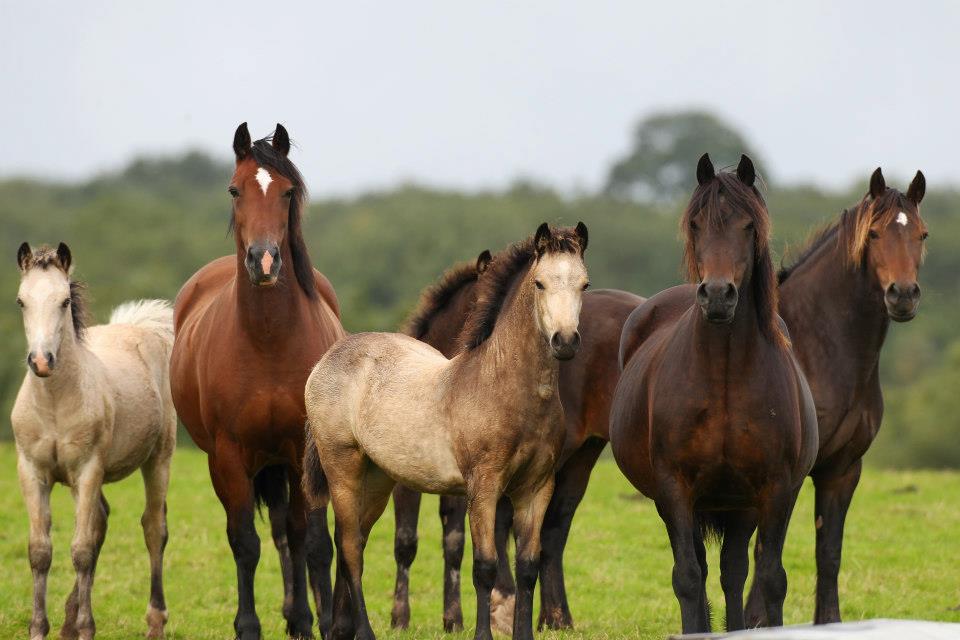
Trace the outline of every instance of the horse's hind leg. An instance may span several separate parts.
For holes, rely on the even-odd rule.
[[[306,558],[309,575],[310,586],[314,596],[320,634],[324,639],[328,636],[332,622],[333,602],[333,592],[331,580],[331,566],[333,562],[333,544],[329,531],[327,519],[327,505],[310,509],[307,516]]]
[[[147,638],[162,638],[167,617],[163,583],[163,563],[164,553],[168,538],[166,497],[169,483],[169,468],[173,449],[161,449],[141,469],[144,483],[146,498],[145,509],[141,518],[141,523],[150,561],[150,597],[147,609],[146,620],[148,627]]]
[[[73,488],[75,503],[76,520],[74,537],[71,546],[71,555],[76,574],[74,589],[68,598],[64,623],[60,633],[61,638],[87,640],[95,636],[95,623],[92,611],[92,590],[97,560],[106,535],[109,507],[101,491],[103,476],[102,468],[89,462],[87,467],[74,479]]]
[[[409,626],[410,616],[409,591],[409,570],[416,556],[418,540],[417,532],[421,493],[399,484],[394,489],[393,493],[395,520],[395,529],[394,552],[397,568],[393,605],[391,613],[391,628],[405,629]]]
[[[597,438],[590,438],[570,457],[556,475],[556,485],[544,519],[542,531],[542,552],[540,576],[541,605],[537,628],[561,629],[574,627],[566,592],[563,565],[563,556],[573,518],[586,490],[592,470],[607,441]]]
[[[33,578],[33,613],[29,627],[29,636],[31,640],[43,640],[49,631],[49,624],[46,612],[46,594],[47,578],[52,559],[50,494],[52,483],[51,479],[31,462],[18,456],[18,473],[22,492],[29,516],[29,534],[28,555]]]
[[[237,568],[238,608],[234,623],[234,627],[238,640],[260,640],[261,626],[255,609],[254,590],[254,577],[260,555],[260,540],[255,528],[254,515],[254,495],[253,484],[244,467],[242,459],[234,445],[217,442],[216,454],[211,454],[208,459],[211,478],[215,491],[225,509],[227,518],[227,535]]]
[[[494,629],[506,635],[512,634],[517,590],[511,570],[508,546],[514,518],[513,504],[508,497],[502,496],[497,504],[495,527],[495,541],[497,552],[497,575],[491,595],[491,623]]]
[[[553,493],[554,479],[552,474],[543,485],[534,493],[517,497],[514,504],[514,527],[517,542],[516,559],[516,576],[517,586],[516,605],[513,621],[513,640],[533,640],[533,630],[532,615],[534,591],[540,568],[541,534],[543,519]]]
[[[288,636],[292,638],[312,638],[313,617],[308,604],[306,568],[307,509],[302,487],[297,483],[291,483],[290,489],[287,528],[291,569],[292,600],[289,609],[285,608]]]
[[[460,575],[465,545],[465,525],[467,506],[466,498],[462,496],[441,495],[439,501],[439,511],[443,535],[442,541],[444,562],[443,593],[444,600],[442,617],[443,627],[446,632],[457,632],[463,630],[463,618],[461,602],[461,584]]]

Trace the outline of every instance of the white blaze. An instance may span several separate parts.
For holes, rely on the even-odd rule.
[[[907,226],[908,220],[906,213],[901,211],[896,218],[896,222],[903,226]]]
[[[261,166],[256,172],[255,177],[264,195],[266,195],[269,186],[273,180],[272,177],[268,171]]]

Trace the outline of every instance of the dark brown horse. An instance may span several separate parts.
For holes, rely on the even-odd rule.
[[[254,607],[254,575],[261,550],[254,522],[255,503],[268,505],[274,541],[280,554],[285,594],[283,610],[290,637],[311,637],[312,617],[307,600],[305,565],[310,564],[310,577],[323,633],[329,627],[331,600],[330,571],[332,547],[323,510],[308,515],[301,487],[305,413],[303,391],[310,370],[332,343],[343,335],[336,297],[327,279],[312,268],[301,231],[301,212],[307,198],[303,179],[288,157],[290,139],[279,123],[272,138],[252,142],[245,122],[236,131],[233,147],[236,157],[236,171],[228,189],[234,203],[231,222],[236,242],[236,255],[219,258],[199,270],[183,287],[175,303],[175,341],[171,365],[171,385],[177,412],[197,445],[207,453],[212,484],[227,514],[227,537],[237,565],[238,609],[234,624],[237,636],[244,640],[260,637],[260,623]]]
[[[840,618],[837,578],[839,573],[845,516],[860,476],[863,456],[880,428],[883,406],[879,377],[879,356],[891,319],[903,323],[916,315],[920,294],[917,278],[928,230],[920,215],[919,206],[925,192],[925,177],[918,171],[906,194],[887,187],[879,167],[871,177],[869,191],[857,205],[841,214],[840,219],[816,236],[792,267],[780,271],[780,312],[791,331],[794,349],[811,386],[816,405],[819,424],[819,454],[811,474],[816,489],[815,506],[817,579],[815,623],[839,622]],[[754,588],[748,601],[748,622],[764,622],[761,594]]]
[[[711,630],[705,584],[707,572],[704,535],[711,531],[721,534],[721,584],[726,597],[727,629],[744,628],[743,589],[748,569],[748,542],[758,526],[756,582],[763,595],[768,622],[780,626],[787,581],[781,558],[787,528],[798,491],[817,454],[817,426],[812,398],[777,315],[776,282],[768,246],[770,216],[756,186],[752,162],[744,155],[735,173],[716,173],[706,153],[696,169],[699,184],[681,221],[688,277],[700,284],[675,287],[654,296],[632,313],[623,330],[621,345],[623,370],[611,408],[610,436],[614,457],[629,480],[655,503],[667,529],[674,556],[673,587],[680,604],[684,634]]]
[[[538,627],[563,628],[573,624],[566,596],[563,569],[563,553],[575,511],[585,492],[590,473],[607,440],[610,404],[619,373],[618,355],[620,332],[626,318],[644,299],[625,291],[597,290],[584,293],[580,319],[581,348],[577,358],[560,364],[560,396],[564,411],[566,439],[552,499],[548,507],[541,533],[540,610]],[[404,332],[433,346],[450,358],[461,349],[457,338],[474,301],[477,277],[491,260],[486,251],[475,263],[464,263],[451,268],[436,283],[426,289]],[[444,569],[443,629],[453,631],[462,628],[459,581],[460,567],[464,550],[464,522],[467,501],[461,496],[440,496],[440,516],[443,529]],[[405,628],[410,623],[409,570],[417,551],[417,529],[420,493],[399,485],[394,492],[396,526],[395,543],[397,578],[392,616],[394,627]],[[507,634],[511,630],[514,587],[507,556],[507,539],[512,520],[512,506],[504,499],[498,504],[496,534],[499,564],[491,606],[492,624]]]

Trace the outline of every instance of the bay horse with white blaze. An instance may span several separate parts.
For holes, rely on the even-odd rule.
[[[169,360],[173,339],[172,314],[168,301],[149,299],[117,306],[107,324],[87,328],[82,285],[72,278],[72,255],[67,245],[61,242],[56,250],[44,246],[35,251],[23,242],[16,257],[22,274],[17,301],[22,310],[28,345],[28,371],[16,399],[10,419],[16,442],[19,478],[30,521],[28,556],[33,575],[33,615],[28,629],[31,640],[43,640],[50,629],[46,611],[46,583],[52,559],[50,492],[57,481],[70,487],[75,503],[75,530],[70,551],[77,579],[67,601],[61,639],[89,639],[96,635],[92,607],[92,587],[98,559],[106,535],[109,507],[101,489],[104,483],[118,481],[140,469],[147,498],[141,522],[150,560],[150,594],[146,618],[149,638],[163,638],[167,614],[163,586],[163,554],[167,542],[166,501],[170,462],[176,442],[176,417],[169,389]]]
[[[615,290],[592,290],[583,294],[579,326],[581,342],[577,357],[560,363],[559,385],[566,437],[554,488],[541,531],[540,608],[537,627],[562,628],[573,626],[564,582],[563,553],[574,515],[586,489],[592,469],[608,439],[609,407],[619,375],[618,351],[621,329],[628,316],[645,299],[627,292]],[[459,332],[470,313],[476,296],[478,277],[491,262],[502,258],[483,252],[475,263],[463,263],[450,268],[436,283],[425,289],[403,332],[431,345],[449,358],[460,352]],[[417,534],[420,493],[398,483],[393,493],[396,523],[395,542],[397,576],[391,622],[393,627],[406,628],[410,622],[409,570],[417,551]],[[462,630],[459,575],[465,545],[464,530],[467,505],[465,497],[457,495],[440,496],[440,514],[443,532],[444,574],[443,626],[446,631]],[[513,515],[510,503],[506,498],[498,504],[495,536],[499,563],[491,601],[491,622],[495,629],[508,634],[512,631],[515,587],[507,556],[507,543]]]
[[[493,261],[479,279],[476,302],[461,335],[466,349],[450,360],[428,345],[403,334],[361,333],[338,342],[316,366],[307,383],[306,397],[311,445],[308,449],[307,474],[326,472],[336,521],[337,570],[333,638],[373,638],[361,586],[365,540],[388,502],[395,481],[422,492],[467,495],[474,552],[474,584],[477,591],[476,639],[490,639],[490,596],[496,575],[497,559],[494,537],[496,504],[503,494],[509,496],[514,506],[514,527],[517,537],[517,593],[513,638],[532,639],[532,602],[540,555],[540,529],[553,487],[553,473],[565,439],[558,388],[559,360],[573,358],[579,346],[578,320],[582,294],[588,283],[583,257],[588,233],[582,222],[574,229],[551,229],[544,222],[531,240],[515,244],[506,257]]]
[[[743,589],[748,570],[748,543],[758,526],[756,582],[763,594],[768,623],[781,626],[787,579],[782,564],[782,550],[789,520],[800,488],[817,452],[817,425],[812,397],[778,316],[776,282],[769,251],[769,217],[762,197],[756,187],[753,163],[743,155],[735,173],[716,173],[706,153],[697,166],[698,185],[681,220],[687,276],[700,284],[675,287],[655,295],[633,312],[622,330],[621,351],[623,370],[611,408],[610,438],[614,455],[625,476],[643,493],[654,500],[667,529],[674,555],[673,588],[680,604],[683,633],[708,632],[711,626],[706,589],[705,535],[714,532],[723,537],[720,560],[728,630],[744,628]]]
[[[211,480],[227,515],[227,536],[237,567],[238,609],[233,628],[241,640],[260,638],[260,623],[254,607],[254,575],[261,549],[254,522],[255,504],[267,504],[273,538],[280,556],[285,593],[283,611],[290,637],[311,637],[312,617],[307,600],[305,565],[309,570],[322,634],[329,627],[331,600],[330,569],[332,553],[324,508],[308,514],[301,488],[305,411],[302,394],[309,371],[331,344],[344,335],[335,294],[327,278],[312,268],[301,230],[301,215],[307,196],[304,180],[288,157],[290,142],[286,129],[278,124],[272,138],[252,142],[245,122],[237,128],[233,145],[237,168],[229,187],[233,205],[231,221],[237,254],[220,258],[203,267],[180,289],[175,308],[176,339],[171,364],[173,398],[181,418],[198,447],[207,453]]]
[[[815,513],[817,578],[815,623],[840,622],[838,580],[845,518],[860,476],[863,457],[879,430],[883,409],[878,360],[891,321],[906,322],[916,316],[921,292],[917,279],[928,231],[919,211],[926,187],[924,175],[918,171],[905,194],[886,185],[880,167],[871,176],[869,190],[857,205],[842,212],[839,219],[816,236],[791,267],[779,271],[780,311],[791,332],[794,350],[809,381],[817,409],[819,428],[819,453],[811,474],[815,487]],[[747,608],[747,621],[755,624],[765,622],[761,592],[752,588]]]

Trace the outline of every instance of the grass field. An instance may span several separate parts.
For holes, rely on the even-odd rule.
[[[848,519],[840,596],[845,620],[884,617],[933,619],[960,622],[960,474],[939,472],[898,472],[867,470]],[[589,491],[573,525],[566,564],[571,603],[578,630],[541,634],[546,638],[659,638],[679,629],[679,612],[670,584],[672,561],[667,536],[651,502],[637,498],[611,459],[603,459],[595,471]],[[225,517],[209,483],[204,454],[184,447],[174,457],[169,505],[170,540],[166,557],[166,586],[169,611],[168,638],[230,639],[235,605],[235,570],[225,535]],[[107,539],[100,559],[94,591],[94,610],[100,639],[138,638],[145,630],[143,619],[148,594],[148,567],[139,524],[143,495],[138,476],[105,489],[112,511]],[[421,512],[420,550],[411,575],[412,626],[405,634],[388,632],[394,571],[392,506],[374,530],[366,554],[365,587],[374,629],[384,638],[443,638],[441,622],[441,559],[436,497],[427,497]],[[25,637],[31,607],[31,577],[26,557],[27,520],[17,484],[13,446],[3,443],[0,454],[0,638]],[[785,615],[787,623],[807,622],[812,616],[814,587],[812,493],[809,483],[801,497],[789,535],[784,561],[790,582]],[[68,551],[73,521],[70,492],[59,486],[53,496],[54,561],[50,578],[48,603],[53,637],[63,619],[62,607],[74,577]],[[258,608],[266,638],[283,638],[278,563],[266,525],[259,523],[263,552],[256,582]],[[468,548],[464,568],[464,606],[467,631],[453,637],[472,638],[474,607]],[[710,551],[710,587],[715,625],[723,621],[722,595],[717,575],[717,548]]]

